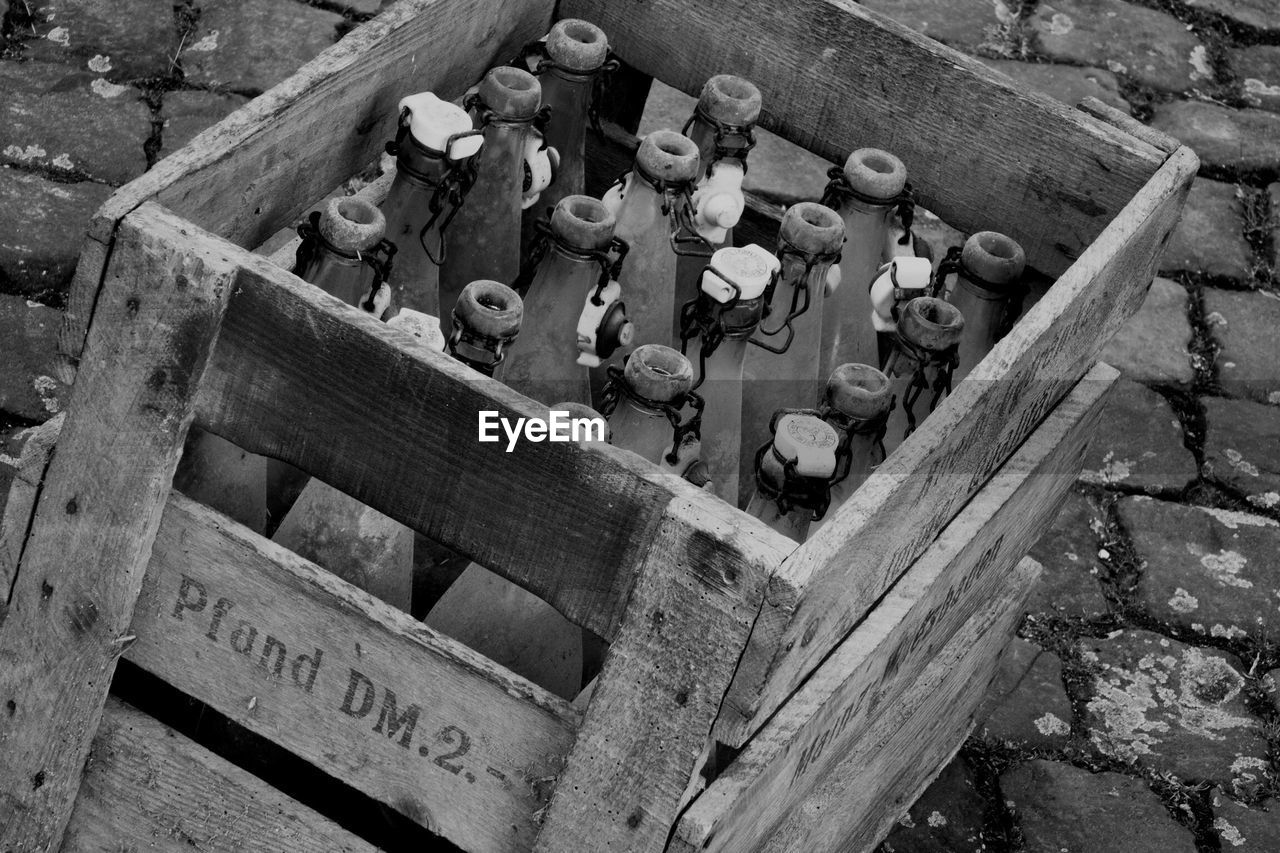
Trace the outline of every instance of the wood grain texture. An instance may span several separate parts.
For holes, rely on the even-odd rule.
[[[814,791],[794,808],[774,834],[750,850],[765,853],[806,853],[819,850],[844,850],[870,853],[955,753],[974,724],[973,715],[995,673],[1000,656],[1022,618],[1027,598],[1041,568],[1030,559],[1024,560],[999,596],[967,622],[898,701],[886,706],[859,741]]]
[[[804,546],[797,550],[774,575],[750,650],[776,648],[774,659],[744,659],[717,730],[723,741],[738,745],[779,707],[925,549],[930,542],[1093,363],[1102,345],[1138,307],[1153,277],[1158,257],[1176,222],[1199,162],[1189,149],[1181,148],[1091,247],[927,419]]]
[[[1177,139],[1161,131],[1144,124],[1126,113],[1091,96],[1087,96],[1077,105],[1078,109],[1131,135],[1146,142],[1158,150],[1170,155],[1182,145]]]
[[[99,853],[103,851],[144,850],[160,853],[238,853],[247,849],[267,853],[373,853],[374,847],[255,777],[116,698],[108,696],[101,724],[94,738],[84,778],[60,853]]]
[[[81,242],[75,273],[69,289],[67,305],[59,332],[56,348],[55,369],[59,379],[66,384],[73,384],[77,373],[89,326],[109,261],[115,223],[102,223],[103,213],[100,209],[90,221],[90,231]],[[96,229],[98,236],[93,236]]]
[[[265,259],[246,252],[239,256],[244,270],[197,405],[199,425],[250,451],[282,459],[531,591],[573,621],[607,639],[614,635],[639,565],[668,501],[679,495],[698,505],[714,505],[715,498],[631,454],[605,445],[519,442],[509,454],[504,443],[477,442],[477,411],[492,410],[507,418],[546,417],[548,409],[440,353],[428,352],[407,335],[285,273]],[[772,541],[764,526],[743,518],[743,529]]]
[[[584,18],[603,27],[618,54],[637,68],[695,97],[709,75],[731,71],[755,82],[764,94],[760,125],[838,164],[855,148],[877,146],[903,159],[921,204],[964,233],[999,227],[1022,244],[1033,267],[1053,276],[1063,271],[1152,176],[1165,155],[1130,135],[1014,84],[1007,76],[849,0],[808,0],[779,4],[742,0],[713,4],[671,0],[621,4],[604,0],[561,0],[557,15]]]
[[[738,511],[720,502],[697,503],[677,498],[668,506],[650,544],[620,632],[610,648],[576,742],[555,789],[535,850],[544,853],[662,850],[677,815],[680,798],[690,780],[758,610],[768,573],[790,549],[781,538],[761,539],[741,529]]]
[[[168,502],[131,630],[139,639],[127,652],[128,659],[237,722],[470,851],[520,851],[531,847],[537,814],[574,739],[579,715],[566,703],[305,560],[203,506],[174,493]]]
[[[161,210],[132,215],[119,229],[106,282],[95,313],[102,319],[93,327],[54,459],[49,467],[0,633],[0,732],[0,849],[31,850],[56,848],[71,810],[86,755],[131,616],[171,478],[194,412],[194,399],[233,286],[235,266],[195,229]]]
[[[28,437],[20,455],[16,475],[10,485],[7,500],[0,504],[4,511],[0,515],[0,625],[2,625],[9,595],[31,525],[37,501],[57,439],[66,416],[64,411],[36,428],[34,434]]]
[[[1075,479],[1117,372],[1102,364],[1086,377],[955,519],[850,636],[750,742],[743,752],[682,817],[676,833],[696,849],[717,853],[747,849],[798,806],[830,768],[864,739],[877,711],[898,701],[966,620],[1005,589],[1016,564],[1052,520]],[[889,777],[909,770],[905,766],[891,769]]]

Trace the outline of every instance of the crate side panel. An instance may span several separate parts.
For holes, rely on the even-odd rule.
[[[457,550],[542,597],[572,620],[607,638],[612,636],[653,525],[674,492],[694,490],[678,478],[662,476],[651,464],[608,446],[519,441],[509,453],[505,439],[486,444],[478,441],[478,412],[488,410],[510,419],[547,416],[547,409],[441,353],[429,351],[415,339],[330,296],[259,257],[244,253],[244,282],[232,301],[225,330],[198,403],[197,424],[249,451],[285,460],[395,519]]]
[[[973,716],[1022,617],[1030,590],[1041,569],[1033,560],[1023,560],[998,599],[963,626],[902,698],[886,706],[843,760],[830,771],[815,790],[792,810],[774,834],[750,850],[766,853],[798,853],[837,849],[869,853],[957,750],[973,725]]]
[[[601,26],[620,55],[639,69],[695,96],[710,75],[734,72],[758,84],[765,100],[759,124],[839,164],[856,148],[877,146],[902,158],[923,205],[966,233],[993,228],[1007,232],[1022,244],[1032,265],[1053,276],[1063,271],[1152,176],[1166,155],[1120,130],[1022,88],[978,62],[847,0],[807,0],[785,3],[762,3],[751,0],[706,4],[675,0],[620,4],[603,0],[561,0],[558,14],[589,19]]]
[[[175,494],[166,509],[131,630],[139,639],[127,651],[128,659],[243,725],[428,828],[473,851],[526,851],[533,842],[534,814],[545,804],[548,777],[555,776],[574,739],[578,715],[563,702],[330,574],[209,509]]]
[[[211,239],[183,231],[179,220],[160,211],[131,216],[121,227],[95,325],[86,348],[85,381],[76,386],[23,551],[0,623],[0,698],[9,711],[0,718],[0,813],[13,817],[0,826],[0,849],[55,848],[65,828],[92,738],[136,600],[166,494],[194,411],[194,400],[232,288],[235,266]]]
[[[1190,151],[1182,147],[1104,234],[1013,330],[840,509],[833,519],[790,557],[772,581],[769,601],[782,604],[763,614],[756,630],[765,634],[751,647],[776,649],[774,660],[745,660],[731,695],[732,708],[744,718],[722,720],[725,741],[740,743],[778,708],[916,559],[940,531],[1093,363],[1102,345],[1138,307],[1154,275],[1157,259],[1177,220],[1198,161]]]
[[[741,514],[723,502],[703,503],[674,498],[654,536],[617,640],[611,646],[576,742],[558,782],[536,848],[541,853],[662,850],[677,816],[681,797],[691,779],[759,608],[766,578],[791,548],[785,537],[757,538],[741,527]]]
[[[266,853],[313,853],[320,850],[336,853],[374,853],[374,847],[248,773],[118,699],[109,697],[93,744],[84,778],[60,853],[97,853],[104,850],[147,850],[162,853],[188,853],[192,850],[257,850]]]
[[[763,837],[803,799],[831,767],[863,737],[877,710],[896,701],[961,626],[1004,588],[1015,565],[1052,518],[1078,474],[1088,442],[1117,372],[1101,365],[1085,379],[954,520],[857,629],[751,741],[727,771],[692,806],[681,819],[679,834],[696,848],[714,852],[745,849],[750,839]]]

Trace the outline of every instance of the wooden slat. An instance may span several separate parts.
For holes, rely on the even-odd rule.
[[[329,296],[257,256],[243,252],[241,280],[197,404],[199,425],[247,450],[278,458],[312,473],[354,498],[456,550],[543,598],[571,620],[608,639],[614,635],[639,564],[668,501],[678,494],[698,504],[714,504],[715,498],[623,451],[607,446],[519,442],[511,454],[500,444],[477,442],[477,411],[494,410],[509,418],[546,417],[548,409],[475,372],[442,353],[424,352],[409,336]],[[762,525],[744,517],[742,527],[769,542],[778,539]]]
[[[68,819],[85,759],[131,616],[166,494],[193,414],[193,402],[233,286],[235,266],[213,246],[183,240],[185,224],[159,210],[121,226],[96,314],[101,317],[87,343],[82,382],[77,383],[20,562],[0,634],[0,752],[0,850],[55,849]]]
[[[0,504],[3,510],[0,514],[0,625],[3,623],[9,592],[15,578],[46,471],[65,416],[64,411],[37,428],[22,447],[16,475],[10,485],[7,500]]]
[[[923,424],[836,513],[835,518],[792,555],[774,577],[748,654],[735,680],[718,732],[724,742],[740,744],[786,700],[825,656],[856,626],[876,600],[895,582],[974,493],[1008,457],[1093,362],[1102,345],[1138,307],[1153,276],[1158,256],[1178,219],[1198,162],[1189,149],[1181,148],[1080,259]],[[753,656],[756,650],[777,650],[772,660]]]
[[[1146,142],[1158,150],[1171,154],[1181,146],[1178,140],[1163,132],[1144,124],[1128,114],[1089,95],[1077,105],[1078,109],[1100,120],[1112,125],[1133,136]]]
[[[296,555],[211,510],[174,493],[166,508],[131,630],[139,639],[126,652],[128,659],[241,724],[470,851],[525,851],[533,844],[535,821],[574,738],[579,715],[564,702]]]
[[[193,139],[190,143],[111,196],[92,219],[73,286],[59,347],[64,381],[71,381],[105,270],[105,252],[115,238],[116,224],[142,203],[155,199],[197,224],[242,246],[255,246],[289,223],[310,204],[374,159],[395,133],[398,100],[409,93],[430,90],[449,100],[459,96],[491,66],[506,61],[523,44],[546,33],[552,20],[553,0],[402,0],[318,55],[289,78]]]
[[[837,849],[870,853],[958,749],[974,724],[973,715],[997,669],[999,657],[1023,616],[1026,600],[1041,569],[1033,560],[1024,560],[998,599],[973,617],[940,653],[900,700],[884,708],[857,744],[810,795],[800,802],[774,834],[752,849],[765,853],[798,853]]]
[[[632,65],[694,96],[709,76],[730,71],[756,82],[764,97],[760,125],[838,164],[855,148],[871,146],[891,151],[903,159],[923,205],[965,233],[997,228],[1021,242],[1032,265],[1051,276],[1062,272],[1156,171],[1165,156],[1143,141],[1014,84],[1007,76],[849,0],[799,0],[782,4],[740,0],[710,4],[683,0],[619,3],[608,0],[561,0],[558,15],[584,18],[602,26],[618,53]]]
[[[546,853],[662,850],[691,777],[757,613],[767,575],[789,549],[781,536],[772,542],[755,538],[740,525],[741,513],[721,502],[696,502],[676,498],[668,506],[650,544],[620,632],[607,657],[576,742],[558,782],[535,850]]]
[[[862,742],[878,710],[897,702],[965,621],[1005,589],[1015,565],[1051,521],[1078,474],[1088,442],[1096,428],[1107,392],[1119,374],[1102,364],[1090,373],[956,518],[854,632],[748,744],[744,751],[682,817],[677,833],[690,845],[707,853],[744,850],[794,810],[835,762]],[[909,771],[905,764],[890,769],[888,777]]]
[[[83,781],[60,853],[99,853],[103,851],[146,850],[161,853],[236,853],[250,849],[264,853],[372,853],[376,848],[253,776],[114,697],[109,697],[91,751]]]

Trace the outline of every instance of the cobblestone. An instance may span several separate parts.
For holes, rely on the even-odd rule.
[[[1066,65],[983,59],[987,65],[1008,75],[1021,85],[1048,95],[1070,106],[1075,106],[1087,97],[1093,97],[1126,113],[1130,112],[1131,104],[1120,94],[1118,82],[1114,74],[1101,68],[1070,66]]]
[[[1025,853],[1059,853],[1063,851],[1125,851],[1129,853],[1193,853],[1196,849],[1192,835],[1172,820],[1158,797],[1141,781],[1116,773],[1092,773],[1067,764],[1036,760],[1018,766],[1000,777],[1001,791],[1015,813],[1023,833]]]
[[[1269,802],[1262,808],[1252,808],[1236,802],[1216,788],[1210,796],[1214,815],[1213,828],[1220,841],[1222,851],[1233,853],[1272,853],[1280,849],[1280,813],[1274,800]]]
[[[1141,83],[1163,92],[1181,92],[1205,81],[1194,60],[1204,51],[1203,45],[1181,22],[1167,14],[1118,0],[1054,0],[1039,3],[1031,21],[1043,55],[1054,60],[1083,65],[1104,67],[1118,74],[1126,74]]]
[[[1280,428],[1280,406],[1259,404],[1249,401],[1211,397],[1203,399],[1207,421],[1203,472],[1206,477],[1244,496],[1249,503],[1260,508],[1274,511],[1280,508]]]
[[[1227,52],[1231,66],[1240,80],[1245,100],[1253,106],[1280,112],[1280,45],[1254,45],[1248,47],[1231,49]]]
[[[1280,618],[1280,524],[1271,519],[1245,513],[1189,506],[1139,498],[1126,498],[1116,508],[1143,565],[1136,594],[1145,611],[1160,621],[1207,636],[1237,640],[1247,635],[1259,639],[1270,634]]]
[[[296,2],[276,2],[272,0],[203,0],[198,31],[189,41],[182,54],[186,82],[247,92],[264,91],[297,71],[300,66],[334,43],[337,25],[343,20],[340,15]]]
[[[1276,13],[1276,7],[1272,0],[1185,0],[1188,6],[1220,14],[1236,22],[1265,31],[1280,32],[1280,17]]]
[[[1228,393],[1264,403],[1280,404],[1280,322],[1280,297],[1266,292],[1233,292],[1207,288],[1203,294],[1206,316],[1211,335],[1219,347],[1216,362],[1219,383]]]
[[[54,182],[36,175],[5,167],[0,169],[0,291],[51,300],[64,293],[73,273],[82,237],[90,217],[111,192],[110,187],[90,182],[70,184]]]
[[[975,48],[995,37],[999,22],[996,13],[996,5],[1001,0],[989,0],[985,2],[973,2],[969,0],[865,0],[862,5],[888,16],[907,26],[941,42],[958,48]]]
[[[1257,170],[1272,170],[1280,166],[1280,116],[1268,111],[1252,109],[1233,109],[1216,104],[1198,101],[1173,101],[1156,106],[1151,126],[1168,133],[1195,150],[1203,165],[1228,169]]]
[[[26,43],[25,52],[34,59],[52,62],[65,62],[80,70],[93,70],[114,83],[138,78],[163,76],[169,72],[179,39],[171,0],[25,0],[37,19],[35,37]]]
[[[1202,272],[1213,276],[1244,280],[1250,278],[1252,263],[1252,249],[1243,234],[1242,208],[1235,185],[1203,178],[1195,178],[1180,220],[1160,261],[1161,272],[1192,271]]]
[[[925,791],[879,847],[876,853],[979,853],[988,849],[984,844],[982,832],[984,801],[976,789],[973,774],[961,758],[957,757],[943,769],[939,776]]]
[[[1082,640],[1078,646],[1083,660],[1097,673],[1092,680],[1092,698],[1087,702],[1086,720],[1094,746],[1112,758],[1173,774],[1186,781],[1209,779],[1225,784],[1238,783],[1265,759],[1268,747],[1259,723],[1247,710],[1239,661],[1225,652],[1191,646],[1145,631],[1119,631],[1106,639]]]
[[[173,91],[165,94],[161,113],[165,122],[162,135],[161,156],[167,156],[185,145],[199,133],[247,103],[249,99],[243,96],[202,91]]]
[[[0,371],[0,409],[28,420],[43,421],[60,411],[66,389],[55,379],[54,358],[56,342],[62,319],[61,313],[52,308],[28,302],[24,297],[0,293],[0,338],[4,352],[4,369]]]
[[[151,134],[151,112],[133,87],[118,87],[107,96],[90,88],[98,78],[91,74],[45,63],[0,61],[0,90],[5,92],[4,121],[0,123],[0,157],[5,162],[28,167],[35,166],[71,174],[84,173],[110,184],[122,184],[142,173],[146,167],[144,144]]]
[[[1112,390],[1098,428],[1092,439],[1081,476],[1082,480],[1096,485],[1133,487],[1152,493],[1181,490],[1197,478],[1198,472],[1194,456],[1184,445],[1181,422],[1164,397],[1138,383],[1122,378]]]
[[[975,730],[984,738],[1013,742],[1026,747],[1051,749],[1063,747],[1069,738],[1072,709],[1063,685],[1061,663],[1056,655],[1020,638],[1015,638],[1004,654],[996,678],[975,717],[978,722]]]
[[[1100,514],[1088,498],[1074,491],[1069,494],[1052,526],[1030,551],[1030,555],[1044,566],[1044,570],[1029,599],[1027,608],[1030,613],[1056,612],[1066,615],[1087,618],[1107,613],[1107,603],[1100,588],[1098,578],[1103,568],[1097,557],[1099,548],[1098,532],[1102,524]]]
[[[1149,383],[1190,385],[1195,377],[1188,348],[1192,338],[1192,330],[1187,315],[1187,293],[1177,282],[1162,278],[1156,278],[1139,310],[1104,347],[1100,358],[1132,379]]]

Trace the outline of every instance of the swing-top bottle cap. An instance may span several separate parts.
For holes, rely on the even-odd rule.
[[[889,410],[893,400],[889,378],[878,369],[864,364],[848,363],[837,367],[830,376],[825,391],[825,401],[845,417],[863,421],[870,420],[881,416]]]
[[[802,252],[809,254],[833,254],[839,251],[845,239],[844,223],[838,213],[826,206],[815,202],[799,202],[787,209],[782,218],[778,237]]]
[[[349,254],[366,251],[375,246],[382,240],[385,232],[385,217],[379,209],[368,201],[354,197],[331,198],[322,209],[318,227],[321,237],[334,248]]]
[[[454,316],[463,327],[477,334],[493,338],[513,338],[521,328],[523,309],[522,300],[516,292],[506,285],[490,280],[478,280],[470,283],[462,291],[454,308]]]
[[[760,298],[774,274],[779,268],[779,261],[774,254],[755,244],[744,247],[725,247],[714,252],[710,259],[710,269],[704,272],[700,285],[702,292],[721,303],[728,303],[733,297],[733,287],[717,273],[724,273],[738,289],[739,300],[750,300]]]
[[[556,64],[568,70],[582,73],[591,72],[599,68],[606,60],[608,53],[607,35],[597,26],[582,19],[564,19],[555,23],[549,32],[546,41],[546,52]]]
[[[655,344],[647,344],[637,347],[631,354],[624,365],[624,379],[638,396],[661,402],[669,402],[690,391],[693,384],[693,369],[689,360],[679,352],[667,346]]]
[[[961,254],[961,261],[964,267],[986,283],[1004,285],[1017,281],[1025,269],[1025,253],[1020,245],[1008,236],[992,231],[982,231],[971,235],[964,243]]]
[[[464,159],[474,155],[479,151],[483,141],[480,135],[469,136],[456,141],[446,153],[445,149],[451,136],[471,131],[474,127],[471,118],[465,110],[436,96],[430,92],[424,92],[402,98],[397,106],[400,111],[409,110],[409,131],[418,144],[433,151],[445,153],[452,159]]]
[[[569,246],[585,250],[599,250],[608,247],[614,235],[617,217],[599,200],[585,195],[569,195],[560,200],[552,211],[550,222],[552,231]]]
[[[636,155],[636,165],[653,180],[687,182],[694,180],[699,172],[699,152],[695,143],[681,134],[671,130],[655,130],[643,138]]]
[[[513,120],[525,120],[532,119],[541,105],[541,86],[537,78],[528,71],[512,66],[498,66],[488,71],[478,86],[478,93],[485,106],[494,111],[498,116]]]
[[[907,178],[906,167],[899,158],[881,149],[863,148],[854,151],[849,155],[844,166],[844,174],[851,187],[860,194],[873,198],[889,200],[893,199],[901,193],[905,186]]]
[[[773,440],[773,447],[776,453],[786,460],[795,464],[796,473],[804,477],[825,479],[831,477],[836,467],[836,451],[839,439],[835,429],[821,419],[811,415],[788,414],[778,419]]]
[[[608,444],[611,440],[611,429],[606,419],[592,407],[579,402],[566,401],[554,404],[549,408],[553,411],[565,411],[571,419],[578,420],[584,419],[597,420],[604,423],[603,441]],[[593,441],[594,432],[587,430],[588,441]]]
[[[964,318],[956,307],[938,298],[922,296],[911,300],[901,309],[898,324],[898,330],[902,336],[916,345],[932,352],[941,352],[957,344],[960,340],[964,326]]]
[[[744,78],[734,75],[723,74],[713,76],[707,80],[700,93],[699,108],[710,117],[721,123],[737,126],[754,125],[761,111],[762,99],[760,91],[754,84]]]

